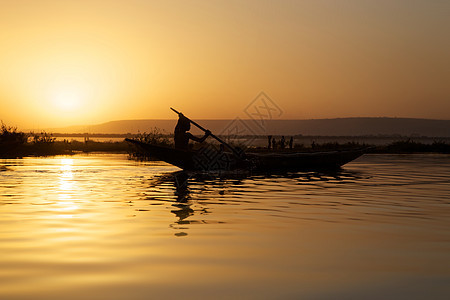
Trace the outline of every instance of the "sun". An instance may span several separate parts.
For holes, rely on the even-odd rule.
[[[52,103],[55,108],[56,109],[61,112],[75,112],[81,109],[83,100],[83,98],[80,91],[72,89],[62,88],[64,89],[59,89],[53,92],[52,99]]]

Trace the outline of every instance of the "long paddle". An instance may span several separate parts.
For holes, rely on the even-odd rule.
[[[210,132],[210,136],[212,137],[225,146],[233,152],[237,157],[242,158],[242,154],[233,147],[215,135]],[[208,131],[200,125],[199,124],[183,115],[186,119],[190,121],[190,122],[201,130],[205,132]],[[179,115],[182,114],[173,108],[171,106],[170,109]]]

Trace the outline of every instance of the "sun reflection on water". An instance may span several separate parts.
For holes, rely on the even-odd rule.
[[[70,171],[72,170],[73,160],[74,159],[68,158],[62,158],[61,161],[61,170],[64,171]]]
[[[67,158],[61,159],[61,163],[59,181],[59,185],[58,200],[59,206],[56,210],[60,212],[71,212],[79,209],[79,205],[74,202],[73,197],[77,189],[74,179],[73,170],[73,159]],[[65,214],[64,215],[60,215],[57,217],[66,218],[71,218],[74,216]]]

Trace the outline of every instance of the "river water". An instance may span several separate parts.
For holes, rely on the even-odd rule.
[[[296,299],[450,299],[450,155],[365,155],[334,173],[293,173],[272,176],[254,175],[218,177],[177,173],[177,168],[161,162],[135,162],[120,154],[102,154],[0,160],[0,299]]]

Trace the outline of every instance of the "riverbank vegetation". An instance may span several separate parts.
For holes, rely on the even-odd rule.
[[[147,156],[124,140],[112,141],[103,141],[103,142],[91,140],[88,135],[84,135],[84,141],[80,141],[75,139],[68,139],[58,140],[53,134],[45,132],[36,133],[32,132],[26,133],[18,131],[16,127],[7,126],[2,121],[0,129],[0,158],[14,158],[32,156],[69,155],[79,153],[101,152],[128,153],[133,157],[140,158]],[[294,143],[291,150],[287,144],[284,148],[279,147],[275,150],[262,147],[253,147],[247,148],[247,151],[272,151],[287,152],[292,151],[305,152],[360,149],[364,148],[369,153],[450,153],[450,144],[447,139],[443,140],[437,139],[430,143],[424,143],[415,141],[409,138],[406,138],[383,145],[373,145],[369,143],[359,142],[325,142],[321,143],[313,141],[310,143]],[[147,133],[129,134],[128,138],[133,138],[140,141],[169,147],[173,145],[171,135],[165,134],[156,128]]]

